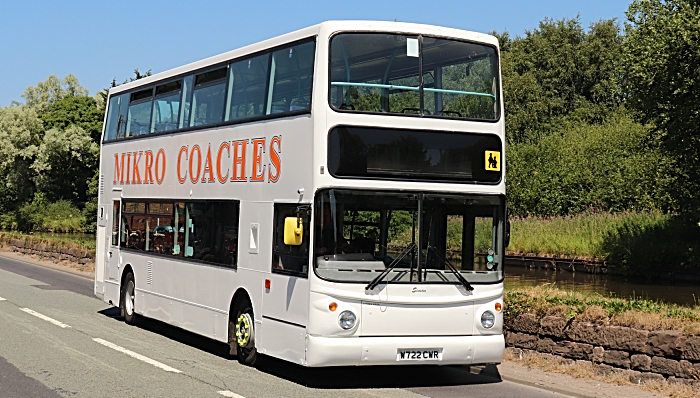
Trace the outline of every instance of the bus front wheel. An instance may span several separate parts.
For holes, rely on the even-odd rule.
[[[240,363],[249,366],[253,366],[257,359],[257,352],[255,346],[255,334],[254,317],[252,307],[249,301],[244,299],[240,301],[236,307],[235,328],[235,340],[237,347],[237,358]]]
[[[136,321],[135,302],[135,283],[133,273],[129,272],[126,276],[124,282],[122,286],[121,309],[122,316],[124,317],[125,322],[131,325],[134,325]]]

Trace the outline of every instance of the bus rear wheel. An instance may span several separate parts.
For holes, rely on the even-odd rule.
[[[255,364],[258,355],[255,346],[255,333],[254,318],[252,306],[248,300],[244,299],[239,302],[236,306],[235,317],[235,342],[237,346],[237,357],[239,362],[244,365],[251,366]]]
[[[133,325],[136,323],[135,300],[135,282],[134,277],[132,272],[129,272],[126,276],[124,280],[124,284],[122,286],[121,303],[121,312],[124,319],[127,324]]]

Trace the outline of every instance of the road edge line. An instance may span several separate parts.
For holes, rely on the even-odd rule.
[[[218,391],[219,394],[225,397],[230,398],[246,398],[238,394],[232,392],[228,390],[224,390],[226,391]]]
[[[59,321],[42,314],[28,308],[20,308],[20,310],[43,320],[51,323],[62,328],[70,328],[72,327]]]
[[[107,341],[100,338],[93,338],[92,340],[102,345],[115,350],[123,353],[141,361],[157,367],[168,372],[177,373],[182,373],[182,371],[176,369],[157,361],[127,349]]]

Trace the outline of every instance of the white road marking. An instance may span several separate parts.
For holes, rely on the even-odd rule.
[[[177,373],[181,373],[181,371],[149,358],[137,353],[131,351],[110,342],[104,340],[100,338],[93,338],[93,342],[94,341],[105,346],[128,355],[134,358],[142,361],[162,369],[169,372]]]
[[[21,308],[20,310],[46,321],[47,321],[53,324],[62,328],[69,328],[72,327],[68,325],[39,313],[32,310],[28,308]]]
[[[1,297],[0,296],[0,301],[6,301],[6,299],[5,299]]]
[[[218,393],[223,396],[230,398],[246,398],[242,396],[227,390],[225,391],[219,391]]]

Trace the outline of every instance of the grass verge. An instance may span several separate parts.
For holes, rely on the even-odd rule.
[[[9,242],[10,239],[22,239],[32,244],[43,243],[55,246],[81,249],[94,250],[96,246],[95,237],[94,235],[86,234],[69,234],[47,233],[40,233],[40,232],[28,234],[15,231],[0,231],[0,242]]]
[[[611,213],[591,208],[583,214],[561,217],[538,217],[512,218],[511,223],[511,241],[507,251],[514,253],[531,253],[549,256],[570,256],[595,259],[608,261],[610,265],[629,275],[646,275],[650,272],[690,271],[697,272],[700,268],[700,226],[697,222],[675,215],[651,211],[637,212]]]
[[[551,315],[557,315],[573,318],[578,321],[588,321],[608,325],[625,326],[643,330],[677,330],[687,335],[700,335],[700,300],[692,306],[684,306],[645,299],[608,297],[595,293],[582,293],[563,290],[547,284],[534,287],[507,289],[505,293],[505,320],[513,319],[521,313],[533,313],[540,317]]]

